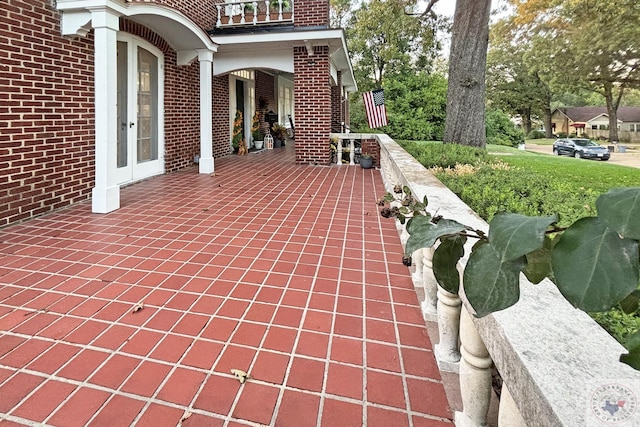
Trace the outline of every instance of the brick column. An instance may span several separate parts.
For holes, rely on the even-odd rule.
[[[331,87],[331,101],[332,107],[331,130],[334,132],[342,132],[341,124],[344,120],[342,104],[342,82],[341,76],[342,72],[338,70],[337,75],[337,85]]]
[[[329,0],[303,0],[305,1],[297,0],[294,3],[294,27],[328,27],[330,21]]]
[[[296,132],[296,163],[328,164],[330,155],[329,148],[329,135],[331,127],[332,112],[329,58],[329,46],[314,47],[314,55],[309,55],[306,48],[298,45],[294,50],[294,69],[295,75],[294,80]]]

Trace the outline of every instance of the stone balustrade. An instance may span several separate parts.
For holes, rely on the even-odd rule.
[[[231,1],[215,4],[217,16],[216,23],[216,28],[220,28],[266,24],[292,23],[294,20],[294,0],[261,0],[257,1]]]
[[[474,316],[462,289],[459,295],[450,294],[438,286],[431,270],[432,249],[423,249],[413,254],[415,270],[412,276],[416,287],[422,288],[425,298],[421,306],[426,321],[438,321],[439,341],[434,350],[441,371],[458,371],[463,408],[456,416],[456,426],[486,426],[492,383],[492,366],[496,368],[503,381],[497,425],[507,427],[532,426],[567,426],[640,425],[640,408],[637,401],[640,396],[640,372],[618,361],[625,349],[585,313],[574,308],[564,299],[552,282],[546,280],[537,285],[531,285],[522,274],[520,301],[512,307],[479,319]],[[426,194],[429,201],[428,210],[486,232],[489,226],[455,195],[387,135],[361,135],[365,139],[375,139],[380,147],[380,170],[386,187],[389,191],[397,184],[408,186],[419,200]],[[459,266],[461,272],[474,243],[470,238]],[[401,241],[405,231],[400,227]]]

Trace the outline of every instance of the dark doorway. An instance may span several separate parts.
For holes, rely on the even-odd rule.
[[[242,114],[242,119],[243,117],[241,130],[242,139],[245,140],[244,128],[245,128],[244,124],[246,119],[245,112],[244,89],[244,82],[241,80],[236,80],[236,104],[237,108]]]

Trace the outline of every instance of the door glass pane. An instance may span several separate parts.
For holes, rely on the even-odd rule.
[[[128,99],[127,95],[128,83],[128,54],[126,42],[117,42],[117,121],[118,125],[117,138],[117,168],[128,166],[127,134],[128,128]]]
[[[137,159],[138,163],[159,159],[158,158],[158,60],[153,54],[142,48],[138,47],[138,76],[137,99]]]

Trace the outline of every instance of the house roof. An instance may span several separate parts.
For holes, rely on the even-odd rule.
[[[556,108],[574,122],[586,123],[599,117],[600,116],[608,116],[606,107],[598,107],[589,106],[585,107],[564,107]],[[640,107],[619,107],[617,113],[617,119],[622,122],[640,122]]]

